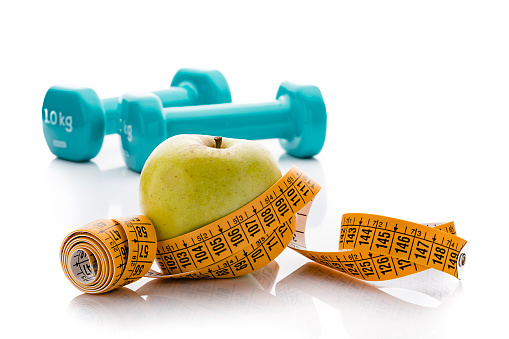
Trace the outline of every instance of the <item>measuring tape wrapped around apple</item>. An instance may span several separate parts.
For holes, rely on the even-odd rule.
[[[305,228],[307,216],[313,200],[322,187],[295,167],[281,177],[277,163],[268,150],[254,142],[199,136],[180,135],[167,140],[153,152],[143,170],[140,182],[140,205],[145,215],[112,219],[101,219],[92,222],[66,236],[62,243],[60,258],[64,272],[73,285],[81,291],[94,294],[107,292],[145,277],[160,278],[229,278],[244,275],[262,268],[276,258],[287,246],[316,262],[355,277],[370,281],[393,279],[433,268],[459,278],[465,263],[469,243],[457,236],[453,223],[433,224],[424,225],[376,215],[354,213],[343,215],[340,235],[339,250],[334,252],[320,252],[307,250],[305,243]],[[241,207],[230,204],[233,193],[240,199]],[[150,269],[155,260],[161,272]],[[186,207],[179,206],[175,201],[186,201]],[[234,211],[222,217],[225,208]],[[205,226],[201,226],[204,219],[209,219]],[[239,151],[238,158],[230,155]]]

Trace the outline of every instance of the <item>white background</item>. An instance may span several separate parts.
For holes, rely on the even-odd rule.
[[[272,337],[279,335],[312,338],[368,338],[387,337],[417,338],[506,334],[508,205],[509,182],[507,116],[509,112],[509,7],[505,1],[439,1],[238,2],[210,1],[146,2],[68,1],[13,2],[0,4],[0,91],[1,101],[2,209],[1,254],[2,330],[17,330],[21,335],[63,337],[142,334],[171,336]],[[411,290],[375,289],[353,280],[348,286],[315,278],[308,293],[298,292],[292,306],[281,311],[275,306],[283,302],[276,285],[308,261],[287,248],[277,260],[280,268],[273,288],[263,292],[253,278],[201,287],[224,295],[224,302],[167,297],[153,298],[130,294],[150,280],[146,278],[109,297],[85,298],[69,283],[62,272],[58,258],[60,242],[67,233],[96,218],[138,214],[137,195],[139,175],[127,169],[122,160],[118,136],[107,136],[100,154],[89,163],[76,164],[58,160],[49,152],[42,133],[41,108],[46,90],[52,85],[69,83],[92,87],[102,97],[116,96],[129,91],[167,88],[174,73],[181,67],[215,68],[226,76],[235,102],[273,101],[281,81],[292,80],[313,84],[321,89],[328,111],[328,136],[323,150],[314,160],[304,161],[286,157],[276,140],[263,141],[277,157],[284,172],[295,164],[324,186],[311,211],[307,236],[309,249],[332,250],[337,246],[341,214],[351,212],[375,213],[417,222],[455,221],[459,235],[472,243],[462,282],[453,281],[450,296],[439,301]],[[434,282],[427,290],[446,288],[451,281],[440,276]],[[169,292],[195,285],[184,285],[168,285]],[[297,283],[293,287],[306,291],[306,285]]]

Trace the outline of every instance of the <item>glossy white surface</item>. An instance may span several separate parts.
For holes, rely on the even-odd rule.
[[[502,337],[506,334],[508,217],[508,181],[509,44],[508,4],[501,2],[456,2],[430,1],[416,4],[403,1],[343,2],[257,2],[249,5],[230,1],[158,3],[89,2],[85,3],[45,1],[28,4],[0,4],[1,56],[0,68],[2,177],[0,186],[3,194],[1,255],[2,327],[6,333],[15,330],[23,338],[49,334],[53,337],[139,336],[250,338],[283,336],[309,338],[383,338]],[[313,160],[298,160],[285,155],[276,140],[261,141],[272,150],[284,172],[295,164],[324,186],[311,210],[307,234],[308,249],[333,250],[337,247],[341,215],[350,211],[379,214],[417,222],[455,221],[459,235],[472,243],[462,282],[440,274],[422,275],[376,287],[315,266],[288,248],[277,259],[273,283],[265,287],[252,275],[228,281],[152,281],[146,278],[121,290],[102,296],[81,295],[64,277],[58,259],[60,241],[69,232],[94,219],[138,214],[137,194],[139,175],[124,167],[118,136],[107,136],[100,154],[92,162],[78,164],[55,159],[45,144],[41,126],[41,107],[46,89],[55,84],[70,83],[92,87],[104,98],[135,90],[148,91],[167,87],[175,71],[182,67],[209,67],[221,70],[228,79],[234,102],[273,101],[280,81],[297,80],[317,85],[322,91],[328,111],[328,134],[324,150]]]

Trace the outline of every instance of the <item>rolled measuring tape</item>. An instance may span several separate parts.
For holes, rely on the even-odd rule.
[[[154,227],[148,218],[143,215],[113,219],[100,219],[92,222],[66,236],[61,244],[60,259],[64,273],[74,286],[84,292],[94,294],[107,292],[133,282],[143,277],[158,278],[231,278],[254,272],[274,260],[287,246],[316,262],[364,280],[385,280],[418,272],[428,268],[434,268],[457,277],[464,264],[468,243],[455,235],[454,225],[450,223],[430,227],[395,219],[364,214],[345,214],[342,219],[340,247],[338,252],[319,252],[306,250],[304,237],[307,216],[313,200],[322,187],[294,166],[293,168],[266,191],[245,206],[210,224],[178,237],[158,242]],[[155,260],[161,272],[150,269]]]

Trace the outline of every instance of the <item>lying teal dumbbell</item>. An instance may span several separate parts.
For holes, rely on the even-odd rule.
[[[43,131],[48,146],[53,154],[60,158],[73,161],[87,161],[96,156],[102,147],[104,136],[120,132],[129,134],[131,125],[127,126],[120,120],[119,103],[120,98],[112,98],[101,100],[91,88],[54,86],[47,91],[42,108]],[[232,102],[228,82],[218,70],[207,70],[181,69],[175,75],[171,84],[171,88],[153,93],[163,107],[170,107],[227,103]]]
[[[131,133],[121,133],[121,138],[124,158],[128,168],[140,173],[145,162],[153,150],[165,139],[178,134],[202,134],[255,140],[260,139],[278,138],[282,147],[291,155],[300,158],[312,157],[320,152],[325,141],[326,129],[326,108],[320,90],[315,86],[283,82],[280,87],[275,101],[255,104],[217,104],[213,105],[173,108],[163,108],[160,99],[152,94],[129,93],[124,95],[121,104],[121,118]]]

